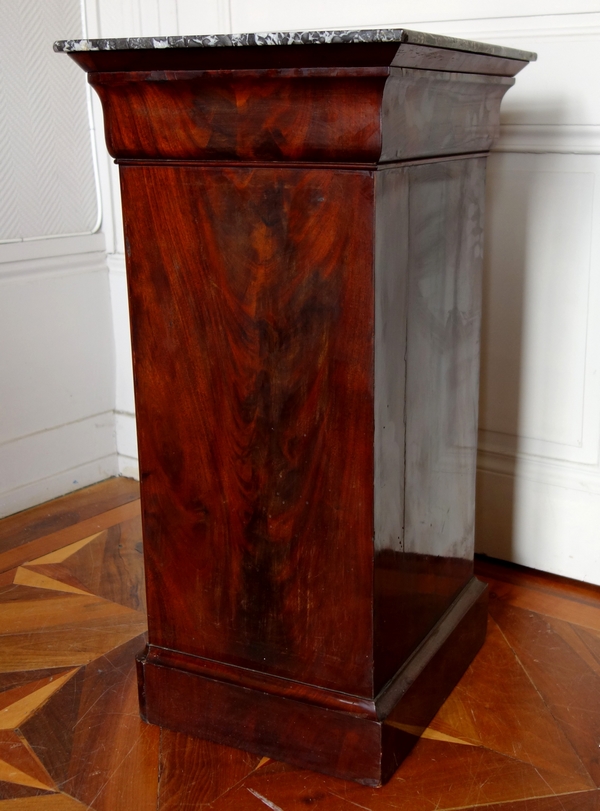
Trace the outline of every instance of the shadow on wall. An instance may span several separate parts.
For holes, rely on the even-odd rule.
[[[490,156],[488,165],[483,287],[480,399],[480,449],[482,442],[482,428],[491,424],[502,429],[496,439],[498,445],[515,445],[519,429],[519,416],[527,245],[527,227],[530,201],[528,194],[516,194],[516,189],[511,188],[514,178],[495,170],[495,156]],[[514,455],[502,454],[495,461],[505,472],[484,475],[480,473],[481,453],[479,457],[476,497],[475,545],[478,552],[509,560],[513,558],[513,539],[516,460]]]
[[[580,487],[569,465],[593,462],[594,453],[589,425],[596,422],[593,375],[586,373],[587,359],[594,352],[594,325],[587,320],[593,269],[591,255],[594,233],[594,165],[586,154],[573,154],[567,142],[562,147],[560,132],[555,130],[555,152],[533,151],[496,152],[489,158],[485,253],[476,539],[477,551],[539,568],[563,566],[565,534],[572,532],[573,512],[569,512],[563,482]],[[516,124],[505,144],[519,143],[519,123],[525,119],[513,110],[509,121]],[[534,127],[524,130],[523,139],[530,138]],[[551,117],[558,122],[561,114],[556,108]]]
[[[489,156],[486,208],[486,241],[484,259],[480,398],[480,448],[477,483],[475,544],[477,551],[507,560],[519,560],[517,533],[519,499],[516,456],[523,433],[544,434],[544,427],[535,425],[543,406],[544,391],[551,400],[554,380],[545,379],[541,365],[550,368],[552,364],[543,363],[551,346],[538,345],[548,324],[539,321],[539,308],[544,307],[544,300],[532,301],[549,271],[544,265],[548,240],[561,239],[560,227],[555,234],[548,234],[549,224],[540,219],[546,212],[543,199],[545,173],[540,171],[540,155],[499,152]],[[559,124],[566,117],[566,107],[557,100],[548,109],[540,110],[538,99],[534,104],[514,103],[509,97],[502,111],[502,124],[510,128],[530,123],[533,105],[536,117]]]

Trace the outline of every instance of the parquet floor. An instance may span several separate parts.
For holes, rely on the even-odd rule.
[[[0,811],[180,811],[267,811],[318,811],[471,809],[481,811],[600,811],[600,589],[495,564],[478,562],[479,575],[491,584],[489,636],[484,648],[394,778],[382,790],[362,787],[142,724],[138,717],[134,656],[143,647],[145,624],[138,486],[129,480],[115,479],[0,521]]]

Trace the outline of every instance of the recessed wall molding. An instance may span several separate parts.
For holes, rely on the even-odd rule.
[[[455,28],[468,22],[486,31],[495,26],[494,30],[501,30],[506,23],[506,19],[523,20],[523,25],[535,26],[535,21],[550,16],[563,21],[592,18],[599,9],[596,0],[576,0],[567,8],[564,0],[548,0],[543,5],[537,0],[464,0],[449,2],[445,0],[422,0],[418,3],[401,0],[379,0],[368,5],[360,0],[331,0],[327,3],[317,0],[306,0],[301,4],[283,3],[272,0],[250,3],[245,0],[231,0],[232,31],[294,30],[312,28],[402,27],[424,30],[433,25],[452,34]],[[191,0],[178,0],[178,6],[192,5]]]
[[[544,38],[571,38],[594,39],[600,37],[600,13],[596,2],[594,10],[591,8],[584,12],[524,14],[520,16],[507,14],[490,17],[479,17],[467,14],[461,19],[457,17],[451,20],[421,19],[414,24],[438,32],[444,31],[449,35],[456,35],[459,30],[464,38],[475,39],[481,37],[483,41],[499,41],[507,39],[524,38],[530,40]],[[508,7],[504,6],[505,11],[509,11]]]
[[[515,477],[521,477],[547,485],[581,490],[590,493],[600,494],[600,468],[593,464],[587,465],[538,457],[528,457],[518,453],[510,455],[478,449],[478,470],[498,474]]]
[[[102,232],[92,234],[54,237],[45,237],[32,240],[17,240],[5,243],[0,243],[0,267],[6,264],[24,261],[56,257],[64,257],[79,254],[85,254],[105,251],[105,238]]]
[[[574,476],[570,487],[568,478],[562,477],[553,482],[541,481],[540,476],[546,471],[534,471],[531,477],[526,469],[520,469],[515,473],[478,469],[477,483],[476,551],[533,568],[600,585],[600,547],[598,543],[598,527],[600,523],[600,499],[596,489],[585,490]]]
[[[539,154],[548,153],[579,154],[595,155],[600,153],[600,126],[571,125],[513,124],[503,124],[500,129],[500,139],[493,149],[494,152],[535,153]]]
[[[0,263],[0,284],[13,283],[24,283],[35,277],[63,276],[76,274],[101,273],[107,274],[106,256],[103,250],[87,253],[77,253],[64,255],[44,257],[26,260]]]
[[[481,451],[509,455],[518,454],[587,465],[597,464],[600,441],[600,280],[595,270],[600,260],[597,189],[600,172],[600,157],[593,155],[499,153],[490,158],[487,213],[480,427],[479,444]]]
[[[132,478],[139,479],[139,472],[137,438],[135,414],[127,412],[116,412],[116,431],[117,447],[119,470],[120,474]]]
[[[487,472],[526,479],[547,485],[572,489],[600,495],[600,468],[593,464],[588,465],[538,457],[528,457],[518,453],[512,454],[497,453],[479,448],[477,466],[479,471]]]

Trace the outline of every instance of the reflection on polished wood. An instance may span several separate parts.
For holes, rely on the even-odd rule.
[[[488,636],[483,648],[390,783],[379,789],[353,784],[143,723],[138,716],[134,655],[143,648],[145,623],[141,531],[136,484],[118,478],[0,522],[0,566],[13,578],[0,589],[0,811],[167,811],[203,809],[207,811],[299,811],[308,807],[332,811],[366,811],[457,809],[476,811],[600,811],[600,589],[486,560],[476,561],[476,573],[491,586]],[[9,568],[17,549],[27,550],[35,539],[44,553]],[[130,511],[119,520],[117,511],[126,503]],[[90,518],[101,528],[90,534]]]

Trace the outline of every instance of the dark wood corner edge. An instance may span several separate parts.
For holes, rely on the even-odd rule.
[[[394,713],[400,702],[405,701],[417,684],[424,678],[430,681],[430,674],[445,684],[444,690],[455,680],[440,702],[440,706],[458,681],[485,640],[487,620],[488,585],[474,577],[467,584],[405,664],[383,688],[375,699],[378,720],[384,721]],[[455,652],[456,666],[448,659],[446,651],[449,646]],[[468,628],[469,638],[461,639]],[[434,715],[424,721],[426,726]],[[472,653],[469,659],[467,651]]]
[[[379,786],[386,782],[409,752],[461,677],[484,642],[487,618],[487,585],[473,577],[410,659],[373,701],[283,679],[150,646],[138,658],[140,705],[143,720],[218,743],[269,756],[287,762],[372,786]]]

